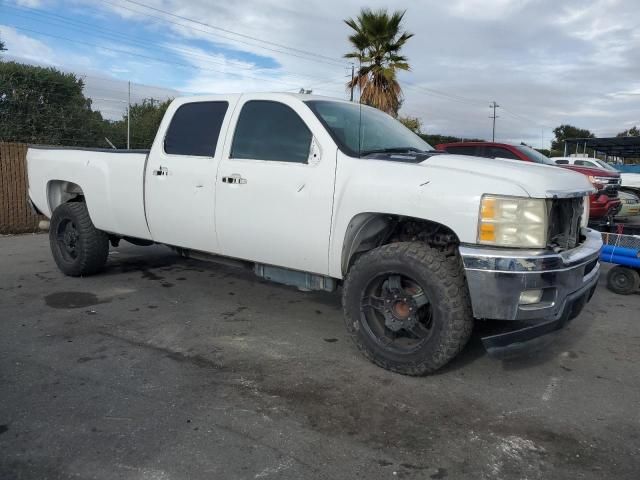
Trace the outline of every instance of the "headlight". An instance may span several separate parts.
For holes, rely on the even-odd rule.
[[[492,195],[484,195],[481,200],[481,204],[478,228],[478,243],[497,246],[529,248],[544,248],[547,243],[548,219],[546,200],[542,199],[535,199],[516,197],[504,197]]]
[[[590,212],[590,198],[589,196],[585,196],[584,198],[583,196],[583,211],[581,219],[581,227],[585,228],[588,227]]]

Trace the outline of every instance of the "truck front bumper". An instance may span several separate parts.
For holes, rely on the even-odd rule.
[[[546,251],[493,248],[465,245],[460,247],[460,253],[463,260],[474,316],[479,319],[512,320],[520,324],[519,328],[503,333],[482,338],[489,354],[502,355],[527,348],[528,342],[562,327],[571,319],[578,315],[595,290],[600,270],[598,259],[603,244],[600,233],[590,229],[582,229],[585,241],[574,249],[559,253]]]

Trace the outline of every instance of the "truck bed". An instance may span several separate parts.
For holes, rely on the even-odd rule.
[[[98,229],[122,235],[145,239],[151,238],[146,220],[144,206],[144,173],[149,150],[123,150],[84,148],[50,147],[34,145],[29,147],[27,154],[27,164],[29,183],[29,196],[36,207],[46,216],[50,218],[60,190],[66,188],[65,182],[72,182],[82,190],[92,221]]]

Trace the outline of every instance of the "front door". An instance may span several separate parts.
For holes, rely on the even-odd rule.
[[[217,252],[218,246],[215,229],[214,208],[216,181],[216,173],[224,139],[220,132],[226,132],[230,108],[228,100],[191,102],[172,106],[165,117],[170,118],[170,125],[162,125],[159,131],[166,131],[164,138],[156,138],[147,166],[145,177],[145,202],[147,221],[154,241],[166,244],[210,252]]]
[[[221,253],[225,255],[294,269],[324,274],[328,273],[328,253],[337,150],[311,111],[296,101],[289,105],[276,101],[253,100],[249,97],[239,103],[232,123],[236,124],[232,140],[226,148],[219,167],[216,200],[216,223]]]

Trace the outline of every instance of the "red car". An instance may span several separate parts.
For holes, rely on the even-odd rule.
[[[618,192],[621,182],[619,173],[606,170],[574,165],[558,165],[544,155],[529,146],[490,142],[460,142],[456,143],[437,144],[435,149],[453,154],[526,161],[551,165],[572,170],[587,175],[590,181],[598,191],[590,196],[590,219],[595,220],[615,215],[621,208],[621,203],[618,197]]]

